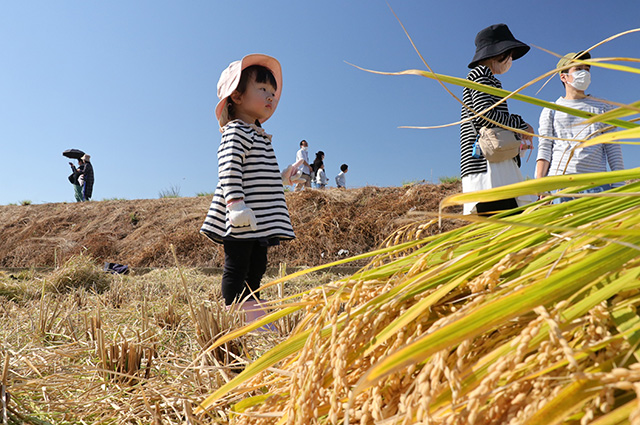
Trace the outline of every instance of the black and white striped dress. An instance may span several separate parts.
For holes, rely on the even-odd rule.
[[[461,177],[477,173],[487,173],[487,161],[483,158],[472,158],[473,143],[477,137],[470,121],[461,124],[460,139],[460,153]],[[476,112],[480,112],[498,102],[502,98],[467,88],[463,88],[463,102]],[[526,130],[526,122],[519,115],[509,114],[507,103],[505,102],[485,114],[487,118],[506,126]],[[485,85],[502,88],[501,83],[487,66],[478,65],[469,72],[466,79]],[[472,120],[478,132],[481,127],[491,128],[496,126],[479,117]],[[462,106],[461,119],[469,118],[467,109]]]
[[[271,142],[271,135],[266,134],[263,129],[236,119],[224,127],[221,142],[218,151],[218,184],[208,213],[200,232],[215,242],[221,243],[227,239],[253,240],[257,239],[272,240],[283,240],[295,238],[285,198],[283,185],[277,160]],[[249,227],[233,227],[228,220],[226,207],[227,201],[242,197],[247,207],[254,211],[258,228],[255,232]]]

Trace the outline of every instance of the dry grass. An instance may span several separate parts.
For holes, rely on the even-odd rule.
[[[197,400],[234,377],[250,362],[284,338],[281,333],[253,334],[233,341],[206,355],[204,351],[214,339],[243,324],[241,315],[224,308],[220,302],[219,276],[204,275],[193,269],[181,270],[190,292],[185,293],[180,273],[176,268],[153,271],[143,275],[113,275],[102,272],[100,264],[86,255],[70,260],[57,270],[46,274],[27,272],[13,275],[0,273],[1,302],[0,308],[0,369],[6,364],[0,389],[10,395],[9,402],[0,407],[0,415],[6,411],[8,423],[42,424],[113,423],[155,423],[169,424],[228,423],[227,413],[220,411],[204,418],[196,418],[191,411]],[[301,291],[336,278],[330,274],[296,280],[279,291],[282,296]],[[276,323],[283,331],[297,324],[294,317]],[[263,298],[276,297],[280,293],[277,288],[263,292]],[[196,316],[194,322],[189,306],[191,300]]]
[[[173,244],[180,263],[190,267],[220,267],[224,257],[220,246],[212,243],[198,233],[210,204],[208,197],[120,201],[106,201],[76,204],[51,204],[20,206],[0,206],[0,267],[25,267],[60,266],[71,257],[86,254],[102,262],[113,262],[136,267],[172,267],[175,262],[169,248]],[[292,266],[317,265],[346,256],[344,249],[351,255],[367,252],[377,247],[381,239],[398,227],[409,212],[422,211],[437,211],[439,200],[461,190],[458,184],[437,185],[420,184],[399,188],[368,187],[348,190],[313,190],[285,194],[298,240],[273,249],[270,254],[270,265],[276,268],[280,262],[286,262]],[[454,226],[453,222],[447,222],[445,230]]]

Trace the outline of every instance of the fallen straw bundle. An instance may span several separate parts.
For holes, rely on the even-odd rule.
[[[620,195],[585,197],[559,205],[534,204],[519,215],[491,219],[442,234],[377,250],[370,266],[345,279],[284,300],[271,316],[216,342],[212,348],[271,319],[302,309],[307,313],[289,338],[262,356],[231,381],[202,402],[200,411],[229,407],[235,424],[335,424],[341,422],[367,424],[555,424],[570,419],[584,424],[599,416],[597,424],[612,424],[627,420],[640,424],[640,410],[635,396],[640,390],[640,319],[635,313],[640,297],[640,182],[612,191]],[[264,286],[279,283],[295,274]],[[625,172],[638,175],[638,169]]]

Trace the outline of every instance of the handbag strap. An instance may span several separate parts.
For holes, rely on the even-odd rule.
[[[472,119],[469,120],[469,121],[476,136],[476,140],[477,139],[479,135],[477,130]],[[468,118],[471,118],[471,113],[470,115],[469,108],[468,110],[465,104],[465,111]]]

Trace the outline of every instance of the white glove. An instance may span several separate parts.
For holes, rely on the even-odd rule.
[[[282,180],[284,185],[294,185],[297,183],[301,183],[305,181],[302,177],[302,172],[299,168],[305,160],[301,159],[295,163],[288,166],[281,174]]]
[[[227,205],[228,213],[228,217],[230,222],[232,226],[237,227],[243,227],[250,226],[253,231],[257,231],[258,230],[256,218],[254,212],[249,208],[248,208],[243,200],[238,201],[234,201]]]

